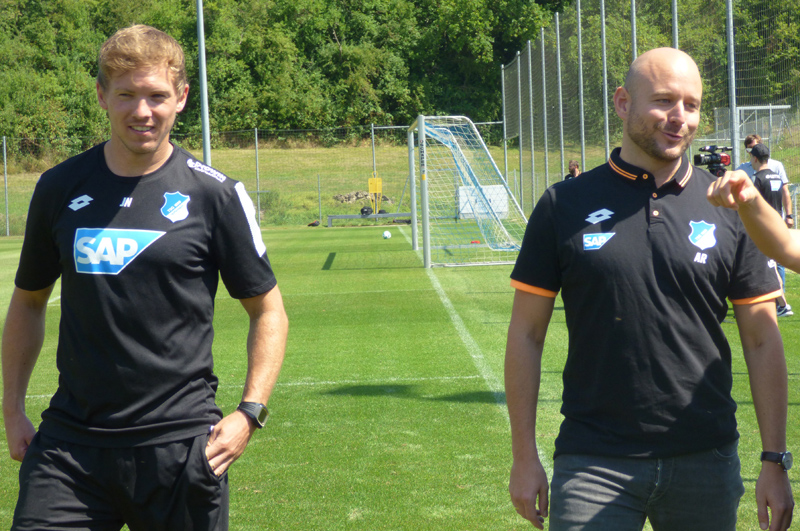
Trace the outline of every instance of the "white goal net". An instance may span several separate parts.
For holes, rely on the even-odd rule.
[[[409,141],[413,142],[416,134],[419,156],[410,158],[415,167],[411,169],[413,175],[419,175],[423,246],[426,267],[433,265],[467,265],[513,263],[516,259],[523,237],[527,221],[516,199],[509,188],[474,124],[466,116],[434,117],[420,116],[410,129]]]

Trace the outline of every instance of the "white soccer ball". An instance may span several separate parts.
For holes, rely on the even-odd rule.
[[[391,232],[387,230],[383,232],[383,238],[386,239],[390,239],[391,237]]]

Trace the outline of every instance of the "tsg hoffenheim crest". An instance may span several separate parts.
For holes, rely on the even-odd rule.
[[[692,244],[703,250],[710,248],[716,245],[717,242],[714,234],[716,227],[714,224],[710,224],[704,221],[697,222],[693,221],[690,221],[690,226],[692,230],[689,239]]]
[[[178,192],[173,193],[164,193],[165,202],[161,209],[162,216],[164,216],[174,223],[186,219],[188,216],[188,204],[191,198]]]

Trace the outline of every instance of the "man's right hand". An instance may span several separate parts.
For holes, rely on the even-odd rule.
[[[21,413],[16,415],[4,415],[4,421],[9,451],[11,458],[21,462],[36,432],[34,426],[25,414]]]
[[[715,206],[719,206],[738,210],[740,205],[748,204],[758,197],[759,193],[752,181],[747,173],[741,170],[727,171],[723,176],[719,178],[710,185],[707,192],[707,198],[710,203]]]
[[[544,518],[548,517],[548,494],[549,486],[547,476],[540,462],[537,458],[534,462],[514,460],[511,470],[509,488],[512,502],[517,512],[522,516],[532,522],[533,526],[539,529],[543,529]]]

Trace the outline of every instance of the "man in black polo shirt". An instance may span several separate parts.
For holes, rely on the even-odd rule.
[[[704,194],[714,176],[690,164],[685,154],[699,122],[702,86],[697,66],[687,54],[667,47],[642,54],[632,65],[625,82],[614,94],[615,109],[623,121],[623,141],[605,164],[578,178],[548,188],[534,209],[511,280],[516,290],[507,344],[505,382],[511,424],[513,461],[509,489],[516,510],[541,530],[548,515],[550,531],[586,529],[642,529],[646,518],[659,530],[735,530],[738,502],[744,491],[737,451],[736,405],[732,397],[731,351],[721,326],[731,299],[750,374],[751,389],[765,452],[783,453],[786,449],[787,371],[773,303],[781,288],[774,272],[746,235],[738,218],[729,210],[709,208]],[[536,411],[544,342],[557,292],[561,291],[569,334],[569,351],[563,375],[563,423],[556,439],[549,511],[548,479],[536,446]],[[771,511],[772,530],[786,530],[791,520],[791,490],[783,464],[764,461],[757,486],[758,519],[764,527]]]

